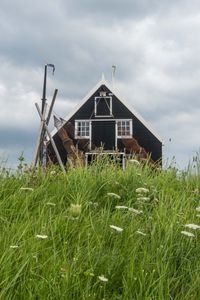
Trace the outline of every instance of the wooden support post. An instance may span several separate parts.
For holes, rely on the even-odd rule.
[[[36,102],[36,107],[39,115],[41,119],[41,121],[45,122],[44,123],[44,126],[46,131],[48,135],[54,150],[59,164],[64,174],[65,172],[66,174],[66,171],[63,164],[58,151],[55,143],[48,129],[48,126],[46,125],[46,121],[47,120],[43,119],[42,113],[41,115],[40,109],[37,103]]]
[[[39,155],[39,152],[41,148],[41,143],[43,143],[43,141],[45,134],[45,130],[44,121],[41,121],[41,124],[39,129],[38,140],[37,139],[36,147],[34,152],[34,156],[32,164],[32,165],[34,168],[37,164],[38,159]],[[46,121],[47,126],[48,126],[51,116],[53,108],[55,101],[57,95],[58,89],[55,89],[54,93],[49,110],[48,115]],[[42,118],[45,119],[45,117],[47,106],[45,102],[45,104]]]
[[[57,94],[58,90],[56,89],[55,89],[53,97],[51,103],[48,114],[47,113],[46,124],[48,126],[51,116],[53,108]],[[44,144],[43,147],[42,165],[47,166],[47,151],[46,144]],[[44,141],[46,136],[45,131],[45,129],[42,136],[42,141]]]
[[[60,156],[59,152],[58,151],[55,143],[50,133],[46,124],[45,125],[46,131],[48,135],[54,150],[60,166],[64,174],[66,173],[66,171],[63,164],[61,159]]]
[[[34,155],[32,165],[34,168],[37,165],[38,157],[40,149],[40,146],[43,141],[42,142],[42,138],[44,130],[45,124],[43,120],[45,119],[45,117],[47,105],[45,105],[44,108],[42,117],[40,126],[39,130],[38,137],[35,150],[34,153]],[[36,106],[36,103],[35,104]]]
[[[55,89],[53,97],[51,103],[48,114],[46,121],[47,126],[48,126],[52,112],[55,101],[57,95],[58,89]]]

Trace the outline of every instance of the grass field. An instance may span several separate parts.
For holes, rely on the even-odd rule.
[[[116,164],[111,165],[98,163],[87,169],[81,167],[69,170],[65,176],[56,169],[49,170],[46,174],[38,173],[27,173],[10,176],[0,175],[0,299],[86,299],[104,299],[108,300],[127,299],[156,299],[160,300],[165,299],[200,299],[200,228],[194,225],[200,225],[200,174],[198,161],[195,175],[189,167],[186,172],[178,173],[173,167],[165,170],[153,170],[146,165],[140,166],[132,161],[123,172]]]

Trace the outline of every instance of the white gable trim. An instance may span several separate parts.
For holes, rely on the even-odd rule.
[[[102,78],[89,92],[71,112],[66,116],[65,117],[66,123],[84,104],[96,91],[101,85],[105,85],[119,100],[122,104],[124,104],[129,111],[133,114],[134,114],[137,119],[162,143],[163,143],[163,141],[162,139],[155,131],[143,118],[140,114],[123,99],[116,89],[111,86],[105,79],[103,75]],[[56,127],[51,133],[52,137],[53,136],[56,134],[57,130]],[[65,124],[64,122],[63,126]]]

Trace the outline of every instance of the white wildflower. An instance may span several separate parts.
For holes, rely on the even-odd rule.
[[[149,189],[140,187],[141,188],[137,188],[136,191],[136,193],[143,194],[144,193],[148,193],[149,191]]]
[[[47,202],[46,205],[52,206],[56,206],[56,204],[51,202]]]
[[[140,201],[149,201],[151,199],[148,197],[138,197],[137,200]]]
[[[200,217],[200,214],[197,214],[196,217]]]
[[[185,227],[196,230],[196,229],[200,229],[200,226],[195,224],[186,224]]]
[[[137,165],[140,165],[140,162],[138,160],[134,159],[130,159],[129,162],[129,163]]]
[[[56,171],[54,170],[50,172],[50,175],[56,175]]]
[[[132,208],[127,209],[131,212],[135,213],[136,214],[141,214],[144,212],[141,210],[139,210]]]
[[[79,260],[78,259],[77,257],[73,257],[73,261],[75,262]]]
[[[60,270],[61,273],[65,273],[67,270],[66,269],[61,267]]]
[[[128,207],[126,206],[121,205],[123,206],[115,206],[116,209],[128,209]]]
[[[35,236],[39,239],[47,239],[49,237],[46,235],[39,235],[39,234]]]
[[[114,225],[109,225],[110,227],[111,228],[117,231],[118,232],[122,232],[123,230],[123,229]]]
[[[75,218],[79,217],[79,216],[81,213],[82,206],[78,204],[71,204],[69,208],[69,212],[73,218]]]
[[[185,235],[190,237],[194,237],[195,235],[193,233],[186,231],[181,231],[181,233]]]
[[[21,187],[20,190],[29,191],[33,191],[34,189],[33,188],[25,187]]]
[[[107,193],[108,196],[118,199],[122,199],[121,198],[118,194],[114,193]]]
[[[104,282],[108,282],[108,278],[107,278],[103,275],[99,276],[98,275],[99,280],[100,280]]]
[[[70,220],[78,220],[79,218],[80,217],[75,217],[69,216],[71,217],[66,217]]]
[[[10,247],[11,249],[15,249],[19,247],[18,245],[11,245]]]
[[[100,205],[96,202],[89,201],[88,204],[90,205],[97,206]]]
[[[196,210],[198,212],[200,212],[200,207],[197,207]]]
[[[193,189],[193,193],[198,194],[199,193],[199,189],[197,187],[194,191]]]
[[[146,236],[148,234],[141,232],[143,231],[138,230],[135,232],[141,235]]]

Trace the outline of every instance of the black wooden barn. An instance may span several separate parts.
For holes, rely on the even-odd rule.
[[[84,98],[76,109],[63,119],[60,120],[60,123],[52,133],[54,140],[56,144],[62,160],[65,165],[67,161],[67,158],[76,148],[83,153],[87,153],[94,152],[97,148],[102,147],[103,151],[111,153],[116,151],[123,152],[127,154],[135,154],[140,157],[145,158],[149,155],[154,162],[161,161],[162,157],[162,140],[151,128],[137,112],[132,108],[121,98],[113,87],[102,77],[102,79]],[[54,162],[56,161],[54,152],[50,143],[47,149],[49,159]]]

